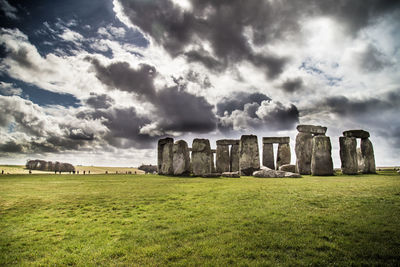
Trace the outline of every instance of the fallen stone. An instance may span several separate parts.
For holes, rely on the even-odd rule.
[[[217,146],[220,145],[239,145],[240,140],[234,139],[224,139],[220,140],[217,140],[216,142]]]
[[[262,167],[261,170],[253,172],[253,176],[255,177],[262,178],[299,178],[302,176],[300,175],[295,173],[282,171],[278,170],[273,170],[269,168],[265,167]]]
[[[229,146],[227,145],[218,145],[217,143],[216,158],[216,172],[221,173],[230,171],[230,163]]]
[[[288,164],[286,164],[281,166],[280,165],[279,170],[282,171],[294,173],[296,173],[296,165]]]
[[[208,139],[195,139],[193,140],[192,149],[192,169],[193,175],[198,176],[202,176],[211,174],[211,152],[210,143]]]
[[[246,175],[250,176],[255,171],[260,170],[260,165],[259,150],[257,136],[253,135],[242,135],[240,140],[239,151],[239,167],[241,175]]]
[[[173,146],[174,142],[172,138],[163,138],[165,139],[160,139],[158,142],[158,165],[157,163],[158,170],[158,174],[165,175],[173,175]]]
[[[299,132],[296,137],[295,151],[296,155],[296,172],[300,174],[306,175],[310,175],[311,174],[311,170],[312,148],[312,143],[313,136],[309,133]]]
[[[234,144],[236,145],[232,145],[230,151],[230,171],[233,172],[239,171],[239,144]]]
[[[302,176],[300,174],[291,172],[285,172],[285,178],[301,178]]]
[[[329,136],[324,136],[320,135],[322,136],[317,136],[313,137],[313,148],[312,152],[311,171],[312,175],[322,176],[329,175],[333,175],[334,171],[333,170],[333,163],[331,155],[331,144]]]
[[[309,133],[317,135],[324,135],[326,133],[327,129],[327,127],[320,126],[308,125],[299,125],[298,124],[297,129],[300,132]]]
[[[275,169],[274,156],[273,144],[268,143],[264,143],[263,146],[263,159],[262,157],[263,162],[263,166],[273,169]]]
[[[343,134],[344,137],[351,137],[364,139],[365,138],[369,138],[370,136],[369,132],[362,130],[347,130],[349,131],[344,131]]]
[[[347,174],[349,175],[356,174],[358,173],[357,152],[357,143],[356,138],[352,137],[339,137],[340,150],[341,168],[343,174]]]
[[[183,140],[178,140],[173,146],[173,174],[176,175],[186,175],[190,174],[190,157],[187,143]]]
[[[221,173],[208,173],[210,174],[203,175],[200,177],[207,178],[217,178],[221,177]]]
[[[234,172],[224,172],[220,175],[223,177],[234,178],[240,178],[240,175],[238,171]]]
[[[278,147],[277,157],[276,168],[279,169],[279,167],[283,165],[290,164],[291,158],[291,154],[289,142],[284,144],[279,144]]]
[[[290,143],[290,137],[263,137],[263,144],[275,144],[273,143],[283,144]]]
[[[363,138],[365,139],[361,139],[361,145],[360,145],[362,157],[363,157],[364,165],[363,171],[361,172],[366,174],[369,173],[376,173],[376,168],[374,154],[373,146],[369,138]]]

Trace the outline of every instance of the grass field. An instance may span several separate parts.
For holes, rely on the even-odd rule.
[[[79,171],[81,175],[85,171],[87,175],[90,170],[90,174],[105,174],[106,170],[109,174],[123,174],[127,172],[131,172],[133,174],[137,173],[138,174],[144,174],[144,171],[138,170],[137,168],[129,167],[109,167],[89,166],[75,166],[76,171]],[[29,170],[24,167],[26,166],[22,165],[0,165],[0,174],[2,170],[6,174],[28,174]],[[53,174],[54,172],[41,171],[37,170],[32,170],[33,175],[34,174]],[[67,173],[62,173],[65,174],[69,174]]]
[[[400,175],[392,171],[385,171],[377,175],[318,177],[305,176],[301,179],[262,179],[247,177],[232,179],[177,178],[152,175],[9,175],[0,177],[0,265],[77,265],[81,266],[106,265],[153,266],[176,265],[206,265],[210,266],[251,265],[320,265],[387,265],[398,266],[400,262]]]

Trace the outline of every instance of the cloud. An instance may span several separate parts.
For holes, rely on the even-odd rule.
[[[8,1],[6,0],[0,0],[0,8],[6,16],[7,17],[14,20],[18,20],[20,18],[17,15],[18,10],[14,6],[10,5]]]
[[[112,106],[115,102],[111,97],[105,94],[103,94],[99,95],[95,93],[91,93],[89,98],[86,101],[87,104],[91,107],[95,109],[106,109]]]
[[[149,132],[149,128],[155,130],[159,133],[172,132],[208,132],[215,129],[217,120],[213,111],[213,107],[204,97],[194,95],[186,91],[186,87],[180,85],[169,87],[165,87],[156,91],[154,80],[157,74],[155,67],[145,64],[139,64],[136,68],[132,68],[128,62],[116,62],[106,66],[102,65],[97,59],[87,59],[92,62],[97,78],[112,90],[119,90],[133,93],[140,99],[152,104],[156,111],[156,116],[152,117],[156,120],[151,123],[157,125],[157,130],[152,127],[147,127],[142,131],[154,136],[154,131]]]
[[[0,95],[10,96],[13,95],[21,95],[22,93],[22,89],[15,87],[15,85],[11,83],[1,82],[0,80]]]
[[[303,85],[303,80],[300,78],[296,78],[292,79],[287,79],[281,86],[281,87],[285,92],[292,93],[297,91],[301,89],[302,89]]]
[[[391,60],[380,51],[373,45],[369,44],[363,52],[358,54],[359,61],[359,65],[361,69],[369,72],[374,72],[383,70],[386,66],[390,66],[391,64]]]
[[[231,98],[226,98],[221,102],[217,104],[219,117],[219,128],[223,131],[233,130],[238,131],[245,131],[261,129],[278,130],[289,130],[293,128],[295,124],[299,122],[299,112],[294,104],[284,104],[278,101],[274,101],[266,95],[259,93],[255,93],[251,94],[242,92],[233,95]]]

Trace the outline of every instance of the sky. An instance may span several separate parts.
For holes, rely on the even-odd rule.
[[[326,126],[332,143],[332,155],[335,167],[340,167],[339,138],[344,130],[363,129],[370,132],[377,166],[399,166],[400,155],[400,0],[251,0],[106,0],[34,1],[0,0],[0,164],[23,164],[29,159],[59,160],[77,165],[138,166],[142,164],[156,164],[157,140],[168,136],[187,141],[190,147],[194,138],[209,138],[214,149],[216,139],[239,138],[243,134],[255,134],[260,138],[270,136],[291,136],[292,163],[295,162],[294,144],[297,124],[310,124]]]

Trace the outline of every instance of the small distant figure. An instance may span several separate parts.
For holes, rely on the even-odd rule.
[[[118,174],[118,171],[116,171],[116,174]]]
[[[29,174],[32,174],[32,172],[33,171],[29,170]],[[3,172],[2,173],[3,175]]]
[[[57,174],[57,171],[55,169],[55,174]]]
[[[78,169],[77,174],[79,174],[79,170]]]
[[[126,174],[128,174],[128,171],[126,171]]]
[[[137,174],[136,170],[134,173],[135,174]]]
[[[90,170],[89,169],[88,174],[90,174]]]
[[[75,174],[76,173],[74,169],[73,174]]]
[[[105,171],[105,174],[108,174],[108,171]]]
[[[4,170],[2,170],[2,176],[4,174]]]
[[[59,171],[59,175],[60,174],[63,172]]]
[[[85,169],[83,172],[84,176],[86,173]]]

